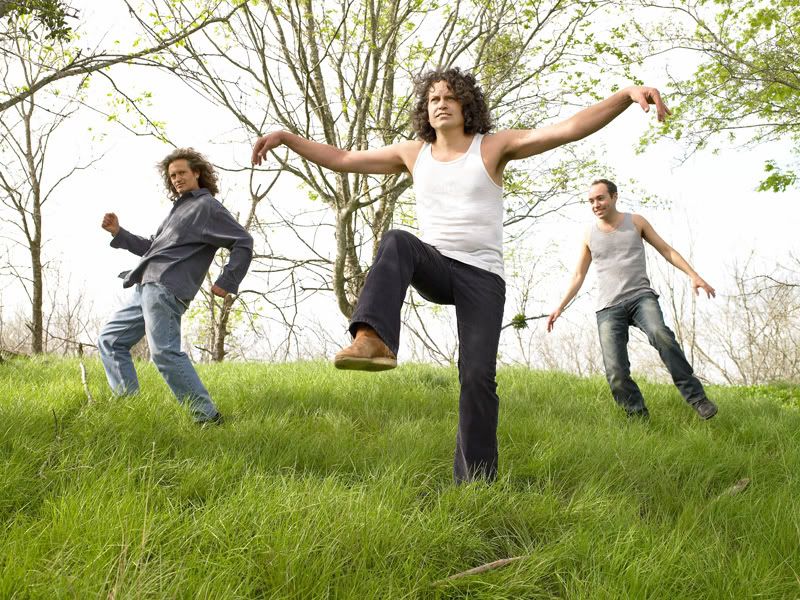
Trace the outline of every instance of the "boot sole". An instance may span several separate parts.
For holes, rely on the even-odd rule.
[[[392,369],[396,367],[397,363],[396,359],[386,358],[365,358],[344,357],[334,359],[334,366],[338,369],[344,370],[377,371],[383,371]]]

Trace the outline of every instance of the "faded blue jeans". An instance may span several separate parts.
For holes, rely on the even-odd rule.
[[[185,352],[181,351],[181,318],[189,303],[177,298],[160,283],[136,284],[131,299],[128,304],[115,313],[102,329],[98,342],[98,347],[110,387],[116,395],[128,395],[137,393],[140,387],[130,352],[131,348],[146,334],[152,360],[179,402],[187,404],[195,420],[202,423],[219,415],[216,408]]]
[[[640,389],[631,377],[627,346],[629,338],[629,326],[634,325],[646,334],[649,342],[658,352],[683,398],[690,404],[694,404],[706,397],[701,382],[693,375],[693,370],[676,340],[674,333],[665,325],[662,312],[656,295],[651,292],[596,312],[600,342],[607,379],[614,399],[629,414],[639,414],[647,412]]]

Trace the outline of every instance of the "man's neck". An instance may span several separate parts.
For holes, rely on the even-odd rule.
[[[622,213],[615,209],[611,212],[607,212],[603,217],[597,217],[598,224],[602,224],[608,227],[612,228],[617,227],[621,219]]]
[[[445,152],[455,151],[458,152],[464,152],[473,138],[473,134],[467,134],[461,129],[444,128],[436,131],[436,138],[432,144],[436,149]]]

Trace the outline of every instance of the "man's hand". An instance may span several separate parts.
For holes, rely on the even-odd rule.
[[[103,218],[101,225],[103,229],[109,232],[116,237],[119,232],[120,228],[118,218],[115,213],[106,213]]]
[[[222,288],[215,284],[213,284],[211,288],[211,292],[215,295],[219,297],[225,298],[228,294],[228,292]]]
[[[649,105],[654,104],[656,108],[658,121],[663,122],[667,115],[672,114],[663,102],[660,93],[656,88],[640,86],[629,88],[630,99],[634,102],[639,104],[645,112],[649,112]]]
[[[699,295],[699,289],[703,289],[707,294],[708,298],[715,297],[715,289],[706,282],[698,275],[691,276],[691,284],[693,288],[696,295]]]
[[[258,138],[254,146],[251,161],[253,165],[261,165],[268,152],[281,144],[281,131],[273,132]]]
[[[555,321],[559,318],[562,313],[562,309],[557,309],[551,313],[548,318],[546,327],[548,333],[552,331],[554,327]]]

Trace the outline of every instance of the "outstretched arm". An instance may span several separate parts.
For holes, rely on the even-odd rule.
[[[101,225],[102,228],[112,234],[113,237],[110,245],[115,248],[123,248],[138,256],[143,256],[151,246],[152,242],[152,238],[148,239],[131,233],[120,226],[118,218],[115,213],[106,213],[103,218]]]
[[[683,257],[662,238],[657,234],[651,224],[643,217],[639,215],[633,215],[634,224],[640,229],[643,239],[656,249],[668,262],[685,273],[690,277],[692,286],[696,295],[699,295],[699,289],[703,289],[709,298],[715,297],[715,289],[702,279],[699,275]]]
[[[547,331],[552,332],[555,322],[569,303],[575,296],[582,286],[592,260],[591,253],[586,240],[583,241],[581,252],[578,263],[571,279],[570,285],[564,297],[559,305],[549,316],[547,322]]]
[[[663,102],[657,88],[638,86],[625,88],[600,102],[580,111],[568,119],[552,125],[532,130],[514,129],[502,131],[492,136],[499,145],[500,161],[503,165],[511,160],[523,159],[581,139],[601,129],[622,113],[633,103],[639,104],[645,112],[649,112],[651,103],[655,106],[658,120],[663,121],[670,112]]]
[[[333,146],[312,141],[286,131],[277,131],[261,137],[255,143],[252,155],[252,164],[261,165],[268,152],[281,145],[285,145],[304,158],[323,167],[339,172],[386,174],[400,173],[406,170],[410,170],[421,143],[408,141],[372,150],[352,151],[344,150]]]

